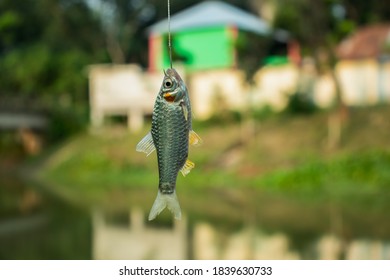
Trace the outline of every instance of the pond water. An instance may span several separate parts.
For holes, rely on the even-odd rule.
[[[34,183],[19,179],[17,176],[8,176],[3,174],[0,177],[0,259],[91,259],[91,221],[89,212],[75,207],[40,189]]]
[[[222,195],[218,190],[212,190],[208,193],[185,197],[179,195],[183,211],[183,220],[174,221],[166,210],[153,222],[147,222],[147,209],[152,205],[132,205],[127,211],[104,211],[100,209],[87,209],[62,200],[29,181],[20,180],[15,176],[2,176],[0,180],[0,259],[7,259],[390,259],[390,226],[388,218],[389,209],[383,201],[383,195],[376,195],[370,202],[378,201],[378,207],[364,208],[366,204],[341,207],[337,202],[327,201],[322,204],[306,202],[285,197],[277,197],[267,194],[254,198],[257,203],[246,205],[245,201],[240,203],[240,196],[252,195],[226,192]],[[218,210],[207,206],[219,203]],[[146,195],[153,198],[155,192]]]

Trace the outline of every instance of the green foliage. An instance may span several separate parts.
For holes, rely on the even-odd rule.
[[[211,127],[216,125],[223,126],[230,125],[235,123],[239,123],[242,119],[243,117],[241,112],[233,110],[223,110],[225,111],[220,111],[217,113],[215,113],[206,120],[203,121],[199,123],[200,126],[205,127]]]
[[[6,11],[0,15],[0,31],[2,42],[5,46],[7,46],[11,44],[15,39],[16,33],[15,35],[14,29],[22,23],[22,20],[18,14],[13,11]]]
[[[4,75],[0,82],[1,89],[7,93],[19,93],[24,95],[28,95],[43,90],[48,86],[45,82],[50,80],[52,64],[50,51],[46,45],[35,45],[25,49],[16,49],[7,53],[3,58],[2,56],[1,70]]]
[[[52,143],[60,142],[64,140],[68,137],[76,134],[81,132],[86,126],[87,119],[83,111],[66,109],[59,110],[54,110],[49,113],[49,127],[47,132],[47,140]]]
[[[314,102],[310,97],[308,94],[304,93],[297,92],[289,96],[288,103],[285,109],[284,108],[284,112],[294,114],[310,114],[315,112],[319,109],[318,108]]]
[[[275,116],[275,113],[272,107],[268,105],[266,105],[260,108],[253,108],[250,113],[251,117],[256,120],[264,120],[273,116]]]
[[[262,64],[263,60],[269,52],[272,40],[271,36],[259,36],[258,34],[254,34],[246,32],[238,32],[238,36],[235,47],[237,51],[237,63],[240,69],[244,70],[246,77],[247,81],[252,81],[253,76]]]
[[[361,0],[323,0],[319,1],[305,0],[297,0],[293,1],[287,0],[279,0],[277,3],[277,10],[274,21],[274,26],[289,31],[294,38],[298,39],[306,51],[311,54],[319,47],[323,47],[327,44],[336,44],[346,36],[355,30],[359,26],[380,22],[385,22],[389,19],[390,13],[389,5],[384,4],[384,1],[378,0],[369,1]]]
[[[35,1],[31,0],[21,1],[14,1],[6,0],[1,2],[0,9],[6,11],[0,17],[0,71],[2,75],[0,82],[0,94],[38,99],[48,107],[54,110],[64,105],[59,100],[68,99],[68,105],[86,105],[86,96],[87,82],[85,71],[88,64],[104,59],[103,42],[100,24],[84,1],[68,1],[65,5],[63,1],[55,0]]]
[[[85,124],[85,112],[88,106],[87,75],[87,65],[106,61],[103,31],[99,20],[84,0],[65,1],[61,0],[33,0],[19,1],[5,0],[0,2],[0,10],[5,12],[0,14],[0,72],[2,76],[0,80],[0,99],[13,98],[29,105],[30,101],[38,105],[37,108],[45,112],[51,117],[47,140],[52,141],[58,141],[80,130]]]

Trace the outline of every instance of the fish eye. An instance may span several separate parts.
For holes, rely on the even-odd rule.
[[[164,86],[168,88],[172,87],[173,85],[173,83],[171,79],[166,79],[164,82]]]

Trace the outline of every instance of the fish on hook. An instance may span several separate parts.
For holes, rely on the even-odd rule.
[[[189,144],[196,145],[200,144],[202,140],[192,129],[191,106],[188,91],[182,79],[175,69],[171,68],[164,72],[164,78],[159,92],[156,99],[152,116],[152,126],[151,131],[137,144],[136,151],[145,153],[149,156],[155,149],[157,153],[159,177],[158,193],[150,212],[148,220],[152,220],[167,207],[173,214],[176,219],[181,219],[181,211],[179,202],[176,193],[176,181],[179,170],[185,176],[194,168],[195,164],[188,159],[188,152]]]

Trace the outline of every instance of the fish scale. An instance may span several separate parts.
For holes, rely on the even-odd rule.
[[[183,166],[188,156],[188,136],[189,128],[188,123],[185,119],[182,111],[180,107],[171,104],[164,101],[162,97],[159,95],[156,101],[152,118],[152,137],[157,151],[159,175],[159,188],[163,194],[168,194],[173,193],[176,183],[177,174]]]

